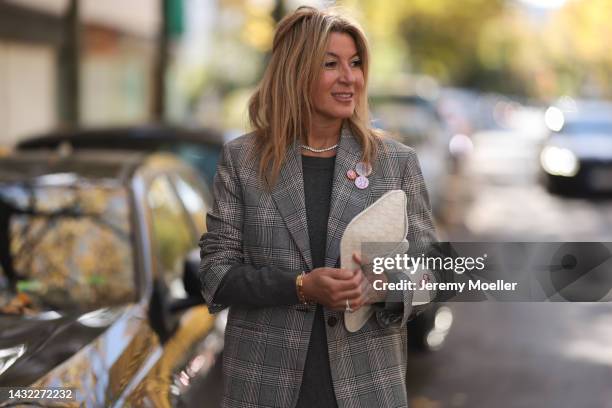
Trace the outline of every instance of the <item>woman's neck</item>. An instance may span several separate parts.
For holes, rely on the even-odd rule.
[[[323,124],[319,123],[314,123],[311,125],[309,134],[307,140],[307,145],[314,148],[319,149],[326,148],[338,144],[339,142],[342,121],[335,121]],[[307,156],[324,157],[333,157],[336,153],[336,149],[325,152],[317,153],[303,149],[301,153]]]

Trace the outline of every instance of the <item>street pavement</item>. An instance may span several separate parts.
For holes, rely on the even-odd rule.
[[[431,354],[410,354],[408,368],[408,391],[411,398],[411,408],[469,407],[531,408],[538,407],[612,408],[612,308],[607,304],[542,303],[538,304],[500,303],[453,304],[454,324],[443,348]]]
[[[452,303],[453,325],[444,346],[436,352],[410,355],[408,370],[408,388],[413,408],[471,407],[549,407],[612,408],[612,305],[608,303],[489,303]],[[550,195],[538,182],[538,136],[514,131],[487,131],[474,135],[475,150],[464,165],[462,174],[454,177],[450,186],[444,219],[439,222],[441,238],[446,240],[473,241],[612,241],[612,199],[569,198]]]

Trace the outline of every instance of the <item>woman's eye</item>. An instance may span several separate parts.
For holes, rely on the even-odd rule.
[[[324,62],[324,67],[328,69],[333,69],[339,66],[337,61],[326,61],[328,62]],[[363,64],[362,63],[361,59],[357,59],[350,62],[350,66],[353,67],[359,67]]]

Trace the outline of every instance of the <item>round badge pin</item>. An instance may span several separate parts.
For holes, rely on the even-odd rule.
[[[347,178],[350,180],[355,180],[357,177],[357,175],[355,171],[351,169],[347,171]]]
[[[369,184],[369,180],[365,177],[364,176],[360,176],[355,179],[355,184],[359,189],[363,189],[367,188]]]
[[[372,171],[372,166],[364,162],[358,162],[356,166],[356,171],[359,176],[363,176],[366,177],[370,175]]]

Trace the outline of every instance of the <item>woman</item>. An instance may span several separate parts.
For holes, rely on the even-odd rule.
[[[408,198],[409,241],[427,244],[435,239],[426,190],[415,153],[409,148],[385,138],[369,127],[367,99],[368,47],[363,31],[348,18],[303,6],[280,22],[273,41],[272,56],[260,85],[250,101],[249,112],[254,132],[225,144],[214,184],[215,203],[207,218],[208,230],[200,242],[202,292],[211,313],[230,306],[223,359],[224,407],[389,407],[408,406],[405,384],[406,338],[404,326],[412,310],[409,295],[401,303],[384,302],[384,293],[373,299],[362,270],[339,269],[339,243],[345,228],[353,217],[390,189],[404,189]],[[361,330],[351,334],[343,328],[343,311],[375,302],[376,313]]]

